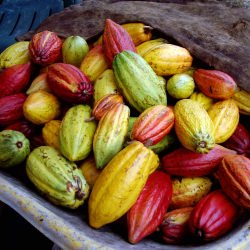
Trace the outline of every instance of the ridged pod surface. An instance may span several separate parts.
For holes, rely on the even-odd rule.
[[[62,121],[59,133],[59,137],[60,149],[61,153],[68,159],[71,161],[77,161],[85,159],[88,156],[92,149],[92,143],[94,135],[96,129],[96,125],[95,121],[84,121],[90,118],[92,110],[90,106],[84,105],[79,104],[70,108],[66,113]]]
[[[136,243],[140,241],[147,236],[154,232],[161,223],[170,202],[172,194],[172,183],[169,175],[161,171],[156,171],[148,177],[147,181],[134,205],[130,209],[127,214],[128,235],[128,239],[130,243]]]
[[[246,91],[241,89],[241,90],[235,92],[232,98],[236,103],[239,109],[239,112],[242,114],[246,115],[250,115],[250,93]]]
[[[26,166],[26,173],[30,180],[42,194],[46,197],[53,203],[57,205],[64,206],[69,208],[74,209],[82,205],[89,194],[89,187],[85,179],[82,174],[81,170],[78,169],[76,164],[69,161],[64,158],[57,150],[52,147],[48,146],[40,146],[33,150],[29,155],[27,159]]]
[[[137,140],[117,153],[101,172],[95,183],[89,198],[88,209],[90,227],[99,228],[118,219],[130,209],[137,199],[150,174],[155,171],[159,164],[159,157]]]
[[[94,137],[93,142],[93,150],[97,169],[102,168],[122,149],[127,134],[130,110],[125,104],[117,103],[108,111],[106,113],[100,120],[97,127]]]
[[[141,142],[147,146],[151,146],[156,144],[164,138],[170,131],[174,125],[174,114],[173,109],[164,105],[156,105],[143,111],[136,120],[133,125],[130,138],[133,140],[137,140]]]
[[[191,100],[194,100],[198,102],[202,105],[205,110],[208,110],[212,105],[214,101],[213,99],[207,96],[201,92],[199,92],[195,91],[190,97]]]
[[[167,101],[166,90],[160,82],[158,77],[146,61],[139,55],[131,51],[123,51],[115,56],[113,63],[113,67],[116,83],[119,90],[131,106],[135,108],[138,112],[142,112],[146,109],[153,106],[161,104],[163,105],[167,105]]]
[[[233,99],[229,99],[225,100],[219,101],[215,103],[209,108],[208,113],[212,121],[213,121],[214,127],[215,143],[222,143],[226,141],[233,134],[237,127],[239,120],[240,115],[239,112],[238,106],[236,104]]]
[[[205,109],[201,105],[195,101],[190,99],[182,99],[176,103],[174,108],[175,120],[175,130],[178,138],[182,145],[186,148],[192,151],[200,153],[207,153],[213,148],[215,143],[214,134],[214,126],[212,121]]]

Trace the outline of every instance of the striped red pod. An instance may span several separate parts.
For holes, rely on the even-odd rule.
[[[161,171],[157,170],[148,177],[148,178],[146,183],[139,196],[137,200],[127,213],[128,239],[130,243],[137,243],[147,236],[156,231],[157,227],[161,224],[171,199],[172,195],[172,182],[169,175]]]
[[[69,64],[61,63],[54,63],[48,67],[47,79],[49,87],[54,94],[59,98],[69,103],[76,103],[74,104],[88,103],[92,97],[93,93],[93,87],[90,81],[86,75],[78,68],[73,65]]]
[[[133,125],[130,137],[133,140],[137,140],[141,142],[146,146],[151,146],[156,144],[164,138],[170,131],[174,125],[174,115],[173,108],[163,105],[155,105],[143,111],[136,120]]]
[[[45,31],[40,32],[35,34],[32,38],[29,45],[29,51],[33,62],[42,66],[45,66],[54,63],[60,59],[61,55],[62,41],[55,32],[53,32],[45,30]]]
[[[92,112],[92,116],[93,114],[94,119],[99,120],[113,107],[114,107],[115,104],[120,103],[124,103],[123,98],[120,94],[115,94],[111,93],[113,94],[108,94],[104,96],[96,102],[94,106]]]
[[[217,70],[196,69],[193,74],[193,77],[197,86],[203,94],[204,94],[209,97],[216,99],[227,99],[233,96],[236,90],[237,86],[237,85],[233,78],[229,75],[221,71]]]
[[[120,25],[110,19],[106,19],[105,22],[103,36],[103,40],[102,44],[104,53],[110,65],[112,65],[113,60],[116,54],[117,54],[125,50],[129,50],[135,52],[136,52],[136,48],[132,39],[128,32]]]

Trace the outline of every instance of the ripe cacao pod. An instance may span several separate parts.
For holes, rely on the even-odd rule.
[[[122,26],[115,22],[110,19],[106,19],[105,21],[103,35],[103,39],[102,44],[104,53],[108,61],[109,65],[112,65],[113,60],[116,54],[117,54],[125,50],[129,50],[135,52],[136,52],[136,48],[134,43],[133,43],[132,39],[128,33]]]
[[[31,63],[29,62],[25,64],[22,64],[16,65],[5,69],[1,72],[0,73],[0,98],[6,96],[18,93],[24,90],[27,85],[29,82],[30,77],[31,73]]]
[[[229,231],[229,230],[233,228],[234,224],[237,219],[239,215],[239,208],[220,190],[215,190],[204,197],[194,208],[191,213],[189,221],[189,227],[192,234],[197,240],[202,241],[209,241],[214,240],[218,238]]]
[[[238,154],[245,154],[250,148],[250,134],[249,132],[243,124],[239,123],[238,124],[235,131],[234,132],[229,138],[229,139],[224,142],[223,145],[228,148],[233,150],[237,151]]]
[[[164,138],[170,131],[174,125],[174,113],[172,108],[164,105],[155,105],[143,111],[135,121],[132,128],[131,134],[130,136],[132,140],[137,140],[141,142],[147,146],[151,146],[156,144]]]
[[[107,224],[115,221],[126,213],[136,201],[147,180],[148,176],[155,171],[159,164],[159,159],[157,155],[153,153],[153,151],[145,147],[142,143],[135,141],[117,153],[101,172],[95,183],[89,198],[88,207],[89,223],[92,228],[99,228]]]
[[[190,97],[191,100],[194,100],[198,102],[202,105],[205,110],[207,110],[211,107],[213,103],[213,99],[207,96],[201,92],[199,92],[195,91]]]
[[[163,43],[163,44],[158,46],[153,49],[148,51],[143,57],[152,68],[155,72],[157,75],[164,76],[173,75],[178,73],[182,73],[184,72],[191,67],[193,59],[188,50],[183,47],[172,44]]]
[[[167,99],[166,92],[165,88],[161,84],[159,79],[155,73],[145,60],[139,55],[131,51],[123,51],[115,56],[113,63],[113,67],[116,83],[119,91],[132,107],[134,107],[138,112],[142,112],[146,109],[153,106],[161,104],[163,105],[167,105]]]
[[[85,179],[82,174],[81,170],[78,169],[76,164],[65,159],[57,150],[52,147],[48,146],[41,146],[34,149],[29,155],[27,159],[26,166],[26,173],[30,180],[39,191],[49,200],[56,205],[64,206],[73,209],[77,208],[84,203],[84,200],[88,197],[89,193],[89,187]]]
[[[227,99],[233,96],[236,90],[237,86],[237,85],[231,76],[223,72],[218,70],[196,69],[194,72],[193,76],[196,84],[202,93],[209,97],[216,99]]]
[[[26,119],[33,123],[38,125],[47,123],[51,120],[56,119],[60,114],[60,109],[61,105],[59,101],[56,96],[43,90],[39,90],[39,91],[34,92],[28,96],[23,105],[23,113]]]
[[[97,127],[93,140],[93,150],[97,169],[103,168],[123,147],[127,133],[128,127],[128,122],[130,113],[130,109],[125,104],[117,103],[108,111],[105,114],[100,120]]]
[[[46,72],[39,74],[31,83],[29,87],[26,92],[27,96],[28,95],[35,92],[39,90],[43,90],[47,92],[51,92],[51,90],[49,88],[47,78],[47,72]]]
[[[189,238],[189,232],[188,223],[190,216],[191,212],[193,209],[193,207],[186,207],[184,208],[176,209],[166,213],[164,216],[163,220],[160,225],[159,228],[161,235],[161,237],[165,243],[170,244],[182,244],[187,242]]]
[[[208,114],[213,122],[214,126],[214,129],[215,143],[222,143],[226,141],[234,132],[237,127],[239,120],[239,116],[240,116],[238,107],[237,106],[233,99],[230,98],[230,99],[219,101],[215,103],[209,108],[208,113]]]
[[[202,154],[195,152],[189,150],[183,147],[177,149],[169,153],[162,157],[162,167],[167,173],[171,175],[175,175],[183,177],[201,177],[213,173],[218,164],[220,163],[225,155],[232,154],[236,154],[236,151],[231,150],[220,145],[216,144],[213,149],[212,149],[206,154]]]
[[[67,102],[76,104],[81,103],[88,103],[93,95],[93,87],[90,81],[87,76],[83,73],[78,68],[73,65],[62,63],[55,63],[48,67],[47,79],[49,86],[53,93],[63,100]]]
[[[56,62],[60,59],[61,55],[62,43],[62,41],[55,32],[53,32],[45,30],[35,34],[31,39],[31,40],[29,44],[29,51],[33,62],[42,66],[46,66]]]
[[[226,155],[220,164],[216,172],[216,176],[221,184],[222,189],[228,196],[234,202],[238,205],[245,208],[250,209],[250,159],[244,156],[240,155]]]
[[[0,125],[9,125],[13,123],[22,118],[23,118],[23,105],[26,99],[27,98],[25,94],[21,93],[17,93],[9,96],[7,96],[0,98]]]
[[[170,202],[172,194],[172,184],[170,176],[161,171],[155,171],[148,177],[147,181],[140,194],[138,198],[134,204],[127,213],[128,239],[130,243],[137,243],[147,236],[154,232],[161,223]]]
[[[96,128],[96,121],[85,121],[91,117],[91,110],[90,106],[86,105],[79,104],[71,107],[66,113],[62,121],[59,133],[60,152],[70,161],[75,161],[84,160],[88,156],[92,149],[92,144],[94,135]]]
[[[189,99],[182,99],[176,103],[174,107],[175,123],[175,130],[178,138],[182,145],[186,148],[192,151],[200,153],[207,153],[213,148],[215,143],[214,136],[214,125],[211,119],[204,108],[200,104],[193,100]]]
[[[237,90],[232,97],[232,98],[235,102],[237,105],[239,109],[239,112],[244,115],[250,115],[250,93],[242,89],[237,89]]]

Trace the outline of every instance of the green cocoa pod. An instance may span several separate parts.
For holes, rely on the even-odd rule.
[[[89,51],[89,47],[85,39],[79,36],[68,36],[64,41],[62,46],[62,50],[63,62],[66,63],[71,64],[77,67],[80,67],[80,65],[83,59],[88,52]]]
[[[126,137],[128,129],[128,125],[130,112],[129,107],[121,103],[117,103],[114,107],[105,114],[100,120],[96,131],[94,137],[93,144],[93,148],[96,165],[97,168],[103,168],[123,147]]]
[[[43,195],[49,200],[56,205],[64,206],[69,208],[74,209],[82,205],[89,194],[89,187],[80,169],[78,169],[76,164],[69,161],[65,158],[54,148],[50,146],[41,146],[34,149],[29,155],[27,159],[26,166],[26,171],[27,175],[30,180]]]
[[[173,134],[169,134],[167,135],[160,141],[156,144],[152,146],[149,146],[149,148],[155,152],[157,154],[161,153],[162,152],[167,149],[176,142],[177,139],[176,136],[172,135]]]
[[[88,156],[92,149],[92,144],[94,135],[96,128],[96,122],[92,120],[93,121],[87,121],[90,119],[92,110],[89,105],[84,105],[80,104],[72,107],[67,111],[62,121],[61,126],[59,132],[59,139],[60,151],[68,160],[73,161],[77,161],[85,159]]]
[[[146,109],[153,106],[161,104],[167,105],[167,100],[166,91],[161,81],[153,70],[147,62],[138,54],[131,51],[123,51],[116,55],[114,59],[112,64],[115,78],[117,86],[119,91],[126,99],[131,106],[135,108],[138,112],[142,112]]]
[[[18,131],[12,130],[4,130],[0,132],[0,168],[7,168],[15,166],[23,162],[27,156],[30,152],[30,145],[29,141],[24,135],[24,134]]]
[[[99,100],[104,96],[108,94],[115,94],[119,91],[117,91],[117,87],[115,81],[114,74],[112,69],[107,69],[95,80],[94,85],[94,92],[93,96],[95,104],[98,100]]]

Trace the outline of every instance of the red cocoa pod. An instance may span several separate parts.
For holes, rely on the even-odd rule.
[[[219,181],[223,191],[230,197],[230,199],[238,205],[245,208],[250,209],[250,159],[244,156],[240,155],[226,155],[223,159],[218,168],[215,174]]]
[[[0,73],[0,98],[6,96],[18,93],[24,90],[28,83],[29,83],[31,72],[31,64],[29,61],[28,63],[16,65],[13,66],[5,69],[1,72]]]
[[[93,87],[90,81],[86,75],[78,68],[73,65],[69,64],[61,63],[55,63],[48,67],[47,79],[49,87],[56,96],[61,99],[69,103],[88,103],[93,95]]]
[[[182,244],[188,241],[189,232],[188,223],[193,207],[188,207],[184,208],[176,209],[166,213],[162,222],[159,227],[160,233],[161,233],[161,237],[165,243],[169,244],[177,244],[182,243]]]
[[[205,241],[209,241],[214,240],[226,233],[233,228],[234,224],[237,219],[239,215],[239,207],[232,202],[222,190],[215,190],[204,197],[194,208],[191,213],[189,221],[189,228],[193,236],[198,240]]]
[[[202,154],[191,151],[183,147],[177,149],[166,155],[162,157],[162,167],[167,173],[171,175],[175,175],[183,177],[199,177],[211,174],[222,160],[225,155],[232,154],[236,154],[236,151],[231,150],[220,145],[216,144],[213,149],[206,154]]]
[[[131,132],[131,136],[130,136],[132,140],[137,140],[141,142],[146,146],[151,146],[156,144],[164,138],[170,131],[174,125],[174,113],[172,107],[168,107],[164,105],[155,105],[143,111],[135,121],[132,128]]]
[[[19,94],[15,94],[7,96],[0,98],[0,125],[9,125],[22,118],[23,118],[23,104],[26,99],[26,95],[22,93],[17,93]]]
[[[28,121],[24,119],[23,120],[17,121],[14,123],[6,127],[5,126],[5,130],[13,130],[21,132],[28,138],[30,138],[34,135],[35,131],[35,127],[34,124],[33,124]]]
[[[120,25],[116,23],[110,19],[106,19],[105,22],[103,36],[103,40],[102,44],[104,53],[110,65],[112,65],[113,60],[116,54],[117,54],[125,50],[129,50],[135,52],[136,52],[136,48],[131,37],[127,31]]]
[[[162,221],[171,199],[172,193],[172,183],[169,175],[161,171],[157,170],[150,175],[144,187],[135,203],[127,213],[127,221],[128,235],[128,239],[130,243],[136,243],[140,241],[147,236],[155,231]]]
[[[216,99],[227,99],[233,96],[237,87],[237,85],[233,78],[227,74],[221,71],[216,70],[196,69],[193,74],[193,77],[198,88],[199,88],[202,93],[209,97]]]
[[[29,51],[33,62],[42,66],[46,66],[58,61],[61,56],[62,41],[55,32],[51,32],[46,30],[35,34],[32,38],[29,45]]]
[[[123,102],[123,98],[121,95],[117,94],[107,94],[97,101],[93,108],[92,113],[93,117],[97,120],[100,120],[102,116],[113,107],[117,103],[125,103]]]
[[[226,141],[222,145],[230,149],[234,150],[239,154],[245,154],[250,148],[250,134],[248,131],[242,124],[238,123],[237,127],[235,131],[231,137]]]

